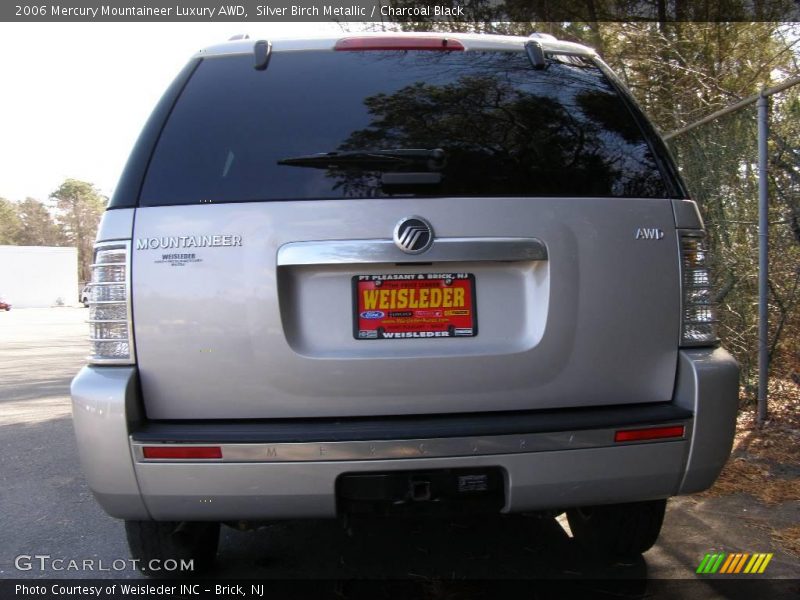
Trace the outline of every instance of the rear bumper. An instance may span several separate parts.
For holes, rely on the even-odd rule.
[[[80,457],[90,488],[109,515],[127,519],[192,520],[268,519],[335,516],[336,512],[335,481],[344,473],[499,466],[505,478],[505,511],[510,512],[655,499],[702,490],[712,484],[730,453],[737,407],[738,366],[722,348],[681,351],[674,402],[658,407],[611,409],[592,422],[567,414],[542,413],[510,424],[500,419],[480,424],[461,423],[461,429],[437,433],[437,424],[426,418],[416,426],[425,435],[395,437],[367,422],[344,440],[319,430],[307,440],[297,441],[296,433],[250,429],[246,435],[234,427],[184,428],[181,440],[168,426],[142,427],[136,370],[132,367],[85,367],[72,383],[73,412]],[[224,458],[210,461],[144,459],[141,447],[166,442],[221,445]],[[666,441],[615,444],[614,429],[651,425],[684,424],[685,437]]]

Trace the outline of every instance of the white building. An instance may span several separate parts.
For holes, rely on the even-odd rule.
[[[47,307],[61,305],[75,305],[79,303],[78,272],[78,262],[77,247],[25,246],[0,245],[0,295],[15,308],[36,307]]]

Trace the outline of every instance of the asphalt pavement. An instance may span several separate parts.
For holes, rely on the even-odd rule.
[[[742,494],[716,498],[686,497],[671,500],[659,543],[643,556],[626,563],[605,563],[586,556],[571,538],[563,520],[533,516],[511,516],[451,521],[357,522],[347,530],[339,521],[281,522],[246,532],[223,527],[216,578],[349,579],[389,579],[422,582],[435,590],[442,582],[478,579],[512,580],[536,578],[632,578],[644,581],[696,579],[695,570],[707,552],[774,552],[767,574],[770,578],[793,578],[800,572],[800,561],[775,546],[769,535],[770,527],[784,527],[800,522],[800,501],[769,508]],[[63,307],[47,309],[16,309],[0,315],[0,537],[0,578],[141,578],[136,569],[113,570],[114,561],[128,558],[123,523],[106,515],[95,502],[81,474],[71,421],[68,385],[88,354],[86,308]],[[735,597],[731,579],[708,577],[701,584],[704,598]],[[794,597],[796,590],[782,584],[772,591],[773,598]],[[93,570],[64,568],[70,561],[93,561]],[[36,559],[17,558],[47,554],[47,568],[40,569]],[[64,559],[60,569],[53,568],[54,559]]]

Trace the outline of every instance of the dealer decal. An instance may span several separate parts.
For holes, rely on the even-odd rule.
[[[466,273],[413,273],[409,274],[386,274],[358,275],[353,278],[354,337],[359,340],[376,339],[422,339],[452,337],[474,337],[477,333],[477,322],[474,274]]]
[[[197,263],[202,262],[203,259],[198,257],[196,253],[170,253],[168,254],[161,254],[159,258],[153,261],[156,264],[168,264],[173,267],[178,266],[184,266],[190,263]]]

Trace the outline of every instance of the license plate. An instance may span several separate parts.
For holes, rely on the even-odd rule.
[[[477,323],[474,275],[469,273],[426,273],[422,274],[381,274],[359,275],[353,277],[354,313],[354,337],[359,340],[384,339],[417,339],[471,337],[477,336]]]

